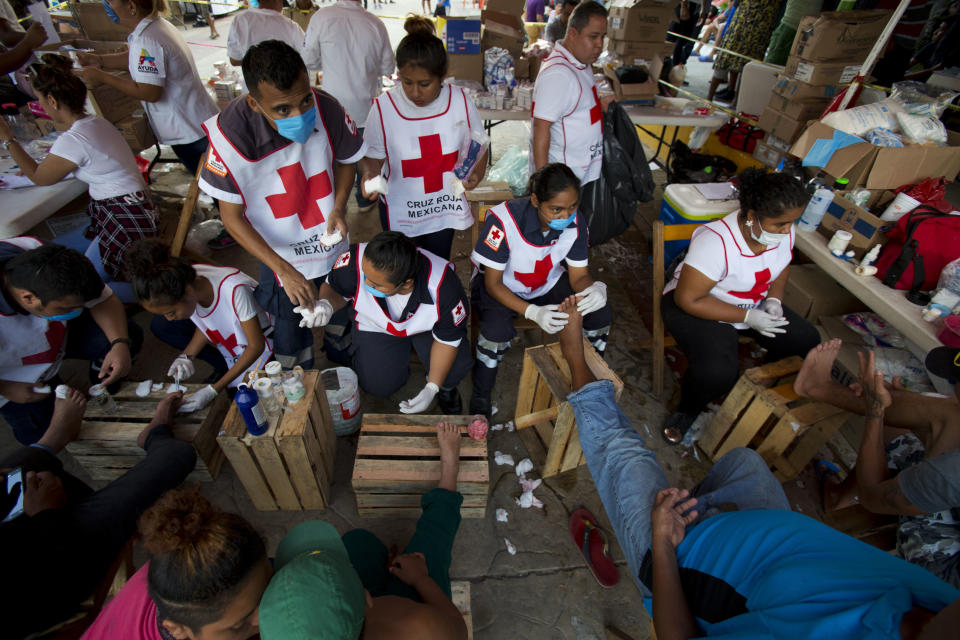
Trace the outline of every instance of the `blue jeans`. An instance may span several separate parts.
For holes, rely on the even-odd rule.
[[[583,453],[608,516],[625,556],[633,578],[644,597],[652,597],[652,592],[639,579],[640,568],[651,542],[651,515],[657,494],[669,485],[653,451],[646,447],[642,436],[635,431],[615,401],[612,383],[606,379],[591,383],[572,393],[567,398],[573,407]],[[739,448],[730,451],[715,464],[704,481],[690,491],[698,500],[697,509],[700,514],[691,527],[721,511],[757,509],[789,509],[790,505],[780,485],[760,456],[754,450]]]

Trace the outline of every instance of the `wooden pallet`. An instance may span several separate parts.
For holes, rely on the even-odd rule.
[[[118,406],[118,412],[108,415],[99,407],[89,404],[82,423],[79,436],[65,447],[96,482],[109,482],[119,477],[144,458],[147,453],[137,445],[137,437],[152,419],[158,402],[167,395],[165,382],[163,390],[151,393],[141,399],[135,392],[138,382],[123,382],[119,391],[113,397]],[[220,394],[215,401],[202,410],[193,413],[177,415],[173,429],[175,437],[192,443],[198,454],[196,467],[186,480],[193,482],[210,482],[218,476],[224,458],[216,442],[216,434],[231,402],[225,394]],[[200,384],[184,384],[189,394],[206,385]]]
[[[569,368],[561,352],[559,342],[547,345],[527,348],[524,355],[514,420],[516,428],[530,455],[533,462],[541,468],[543,477],[550,477],[562,472],[571,470],[585,463],[580,445],[573,409],[565,399],[571,391],[571,377]],[[623,382],[607,365],[585,338],[584,354],[588,366],[597,379],[607,379],[613,381],[615,397],[619,398],[623,388]]]
[[[237,407],[233,403],[216,439],[244,486],[255,507],[259,510],[311,510],[324,509],[330,503],[336,439],[320,371],[305,371],[303,383],[307,390],[306,396],[296,404],[284,407],[282,414],[271,419],[268,431],[259,437],[249,434]]]
[[[467,628],[467,640],[473,640],[474,635],[473,628],[471,605],[471,585],[469,581],[452,581],[451,584],[452,601],[463,617]]]
[[[466,425],[472,417],[460,416],[364,414],[352,479],[352,485],[356,496],[359,515],[363,517],[401,517],[418,518],[421,512],[420,501],[422,495],[436,487],[440,477],[440,452],[435,434],[437,421],[447,421],[461,425],[462,440],[460,453],[461,459],[458,478],[458,489],[464,497],[460,515],[469,518],[482,518],[485,514],[489,489],[489,471],[487,457],[487,440],[471,440],[466,434]]]
[[[755,449],[764,459],[781,482],[795,477],[833,436],[850,415],[835,406],[799,398],[793,389],[793,383],[803,361],[797,356],[747,370],[741,377],[697,443],[710,459],[715,461],[733,448],[748,447]]]

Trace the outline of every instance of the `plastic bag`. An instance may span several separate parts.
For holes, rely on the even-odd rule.
[[[893,84],[891,98],[903,104],[905,112],[915,115],[932,115],[939,118],[947,108],[954,98],[960,95],[960,93],[938,87],[931,86],[917,81],[901,81]]]
[[[866,140],[872,144],[877,146],[890,147],[902,147],[904,146],[900,135],[886,128],[878,127],[867,132],[865,136]]]
[[[730,160],[721,156],[695,153],[681,141],[676,141],[671,146],[670,162],[668,168],[668,183],[698,183],[725,182],[737,172],[737,165]]]
[[[938,289],[948,289],[956,292],[960,292],[960,258],[947,264],[942,270],[938,282]]]
[[[511,86],[515,84],[514,70],[514,61],[512,55],[505,49],[497,47],[493,47],[484,52],[484,85],[489,89],[498,84],[503,84],[507,86]]]
[[[487,174],[487,181],[500,181],[508,183],[515,196],[519,197],[525,193],[529,176],[529,150],[513,144]]]
[[[898,113],[897,118],[904,135],[909,141],[919,144],[923,144],[927,142],[933,142],[940,146],[947,145],[947,130],[943,123],[935,115],[914,115],[906,113]]]
[[[483,151],[489,147],[490,138],[484,131],[472,131],[469,143],[466,147],[460,149],[456,166],[453,171],[455,177],[452,190],[455,197],[459,197],[465,190],[464,186],[462,181],[468,177],[476,165]],[[456,125],[466,127],[466,123],[461,122]]]
[[[831,113],[821,119],[823,123],[835,129],[857,136],[864,136],[868,131],[878,128],[884,128],[897,133],[900,128],[896,115],[904,112],[904,105],[898,100],[889,98],[883,101],[873,104],[860,106]]]

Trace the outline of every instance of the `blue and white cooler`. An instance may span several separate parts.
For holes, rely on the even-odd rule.
[[[739,208],[736,190],[730,182],[721,183],[687,184],[670,184],[665,188],[659,216],[665,225],[692,224],[701,224],[723,217]],[[689,240],[666,241],[664,254],[665,266],[669,266],[677,255],[689,245]]]

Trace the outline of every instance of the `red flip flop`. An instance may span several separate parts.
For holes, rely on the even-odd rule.
[[[599,527],[595,518],[587,509],[581,508],[573,512],[570,518],[569,526],[572,539],[579,549],[596,580],[603,587],[608,588],[617,584],[619,580],[619,572],[609,555],[609,546],[605,532]]]

